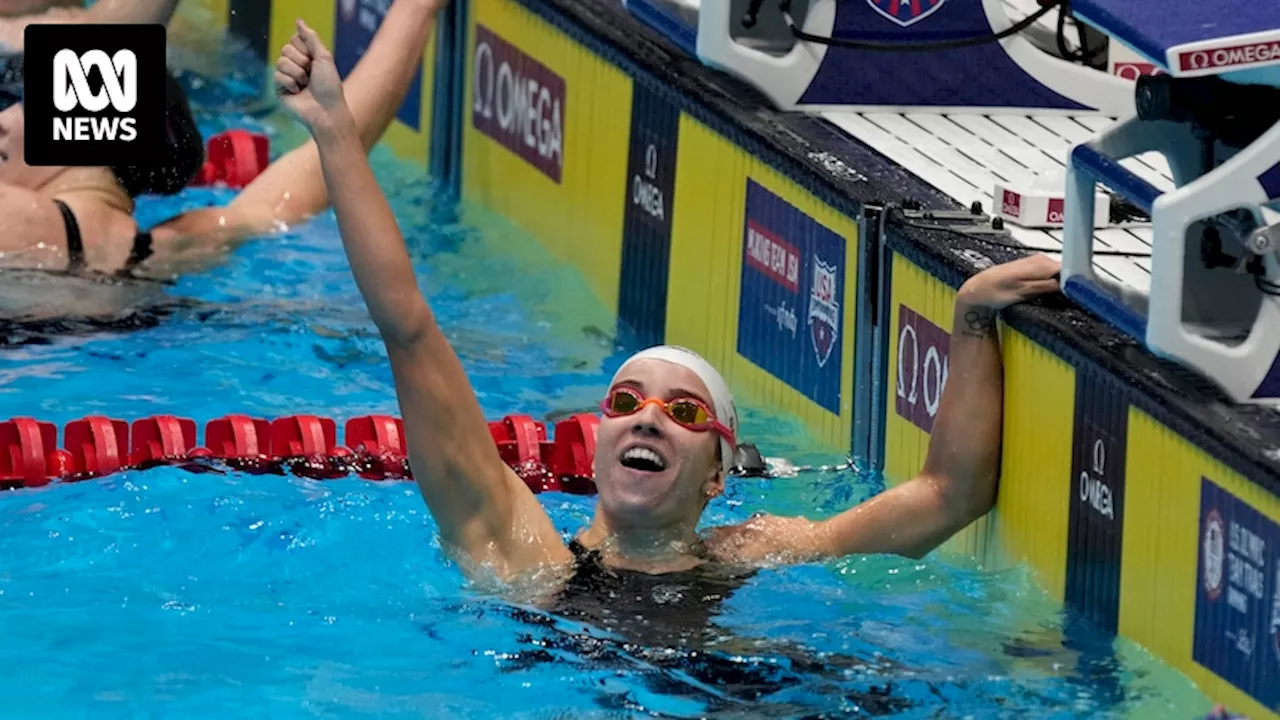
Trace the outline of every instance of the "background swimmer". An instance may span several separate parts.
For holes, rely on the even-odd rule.
[[[91,167],[31,167],[23,159],[23,110],[20,102],[0,112],[0,270],[35,270],[89,276],[165,279],[204,267],[241,242],[304,220],[328,207],[328,195],[322,179],[315,145],[312,141],[281,156],[225,206],[190,211],[143,232],[132,216],[137,196],[146,193],[173,194],[185,187],[203,162],[203,147],[180,86],[170,77],[170,115],[187,137],[180,151],[166,155],[164,166],[130,169]],[[365,54],[347,77],[347,97],[363,150],[367,152],[390,124],[420,64],[440,3],[433,0],[395,0]],[[95,7],[76,15],[83,22],[103,22],[104,13],[122,13],[129,7],[133,23],[162,10],[171,15],[176,0],[104,2],[105,9],[94,15]],[[24,23],[41,19],[0,20],[0,36]],[[107,316],[118,313],[122,308],[98,306],[90,309]],[[51,312],[46,301],[41,311]]]
[[[532,491],[501,461],[466,373],[422,295],[395,219],[365,157],[359,129],[330,53],[313,31],[298,20],[298,31],[278,60],[275,81],[285,104],[308,126],[317,144],[323,176],[333,196],[339,227],[355,279],[387,349],[416,480],[446,544],[474,578],[512,581],[549,568],[569,580],[594,567],[651,574],[682,572],[717,563],[799,562],[859,553],[897,553],[918,558],[991,509],[995,500],[1002,422],[1003,384],[996,316],[1002,308],[1057,289],[1058,262],[1042,255],[991,267],[968,281],[957,294],[950,374],[921,475],[828,520],[767,516],[700,535],[696,527],[709,500],[722,492],[738,429],[734,402],[720,374],[695,353],[672,347],[651,348],[634,356],[617,371],[604,402],[594,463],[599,498],[592,524],[566,546]]]

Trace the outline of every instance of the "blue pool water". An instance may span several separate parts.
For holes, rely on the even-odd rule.
[[[682,587],[666,587],[652,599],[655,626],[642,637],[619,637],[519,602],[470,590],[442,555],[421,499],[412,484],[193,473],[163,468],[0,495],[0,704],[6,717],[477,717],[1024,717],[1197,716],[1211,705],[1183,678],[1123,641],[1114,642],[1071,621],[1023,570],[992,572],[957,559],[862,557],[824,564],[763,570],[728,598],[713,619],[715,636],[699,653],[676,649],[659,608]],[[169,412],[204,421],[234,411],[269,417],[309,411],[339,418],[396,410],[389,369],[343,258],[331,214],[286,234],[244,246],[217,269],[183,279],[173,293],[198,302],[151,327],[29,342],[0,351],[0,416],[33,415],[59,424],[95,412],[126,419]],[[577,275],[544,259],[531,240],[483,212],[463,227],[420,175],[379,150],[374,158],[412,249],[424,289],[469,372],[488,417],[519,411],[537,416],[592,405],[628,348]],[[882,488],[878,476],[848,469],[806,471],[775,480],[735,480],[706,513],[707,526],[739,521],[756,511],[822,516],[848,507]],[[794,421],[746,407],[743,436],[796,465],[844,465],[844,459],[818,450]],[[267,129],[281,145],[288,119],[245,112],[227,82],[195,91],[206,133],[232,125]],[[592,498],[547,493],[541,498],[565,536],[589,522]],[[176,199],[149,201],[142,215],[154,220],[226,194],[192,190]]]

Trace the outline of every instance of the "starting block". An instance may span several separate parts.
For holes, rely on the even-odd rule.
[[[1066,175],[1062,285],[1065,293],[1116,327],[1145,343],[1154,353],[1179,362],[1212,379],[1236,402],[1280,405],[1280,195],[1280,3],[1260,3],[1230,8],[1194,0],[1165,0],[1156,7],[1120,0],[1073,0],[1072,9],[1077,18],[1110,35],[1157,69],[1135,82],[1135,110],[1070,152]],[[1094,271],[1092,250],[1097,184],[1105,184],[1151,215],[1152,230],[1151,291],[1145,303],[1136,303],[1109,290]],[[1122,166],[1120,161],[1153,150],[1168,160],[1176,187],[1164,193]]]
[[[1133,112],[1133,68],[1109,71],[1064,59],[1035,41],[1034,28],[1042,37],[1054,35],[1058,9],[1050,7],[1032,27],[999,40],[954,47],[893,52],[867,48],[843,47],[796,36],[796,31],[823,39],[885,45],[946,43],[992,36],[1042,9],[1045,3],[1026,0],[1009,13],[1007,0],[770,0],[624,0],[629,11],[707,65],[753,85],[780,110],[810,112],[907,112],[921,110],[953,114],[986,114],[1017,109],[1065,113],[1098,112],[1112,116]]]

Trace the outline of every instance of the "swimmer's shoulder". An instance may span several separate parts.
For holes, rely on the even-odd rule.
[[[703,534],[703,540],[709,560],[726,565],[751,566],[766,564],[807,562],[825,556],[823,523],[805,518],[759,514],[744,522],[710,529]]]
[[[22,187],[0,183],[0,252],[23,251],[27,257],[18,263],[55,265],[59,258],[64,258],[65,236],[62,218],[55,204],[40,194]],[[39,248],[45,252],[32,252],[31,248]],[[6,265],[15,264],[12,258]],[[14,258],[24,258],[21,253]]]

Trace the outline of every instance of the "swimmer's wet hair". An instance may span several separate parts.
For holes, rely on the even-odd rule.
[[[205,160],[203,139],[192,115],[186,94],[178,81],[171,72],[166,72],[165,130],[166,136],[164,150],[157,156],[155,164],[119,166],[110,168],[131,197],[146,194],[169,195],[176,194],[186,187],[201,169]]]

